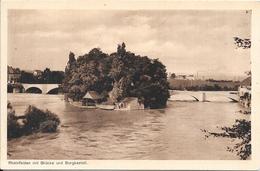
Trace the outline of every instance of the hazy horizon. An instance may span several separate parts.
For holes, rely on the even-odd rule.
[[[168,72],[193,74],[197,74],[214,78],[221,78],[225,79],[245,76],[244,72],[250,70],[250,49],[244,49],[236,48],[234,44],[233,37],[250,38],[251,34],[251,12],[243,10],[207,11],[189,10],[142,10],[134,11],[112,10],[107,11],[97,10],[9,10],[8,17],[8,65],[26,70],[43,69],[47,67],[53,70],[64,70],[70,51],[74,52],[77,57],[89,52],[92,48],[99,47],[104,52],[109,54],[116,51],[118,43],[126,42],[126,50],[142,56],[147,56],[151,58],[158,58],[166,67]]]

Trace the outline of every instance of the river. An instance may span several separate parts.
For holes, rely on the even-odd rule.
[[[62,121],[57,133],[39,133],[14,139],[8,141],[8,147],[9,159],[71,159],[98,160],[105,159],[109,160],[118,159],[125,160],[129,159],[140,160],[146,159],[157,160],[229,160],[240,159],[233,153],[226,151],[226,147],[234,145],[234,142],[226,138],[212,138],[204,139],[204,134],[201,129],[214,131],[218,131],[217,126],[230,126],[234,123],[235,119],[242,118],[249,119],[249,116],[242,115],[238,112],[241,108],[238,103],[218,102],[185,102],[169,101],[167,107],[168,108],[155,110],[121,111],[107,111],[96,109],[80,109],[72,106],[64,101],[62,95],[22,94],[8,94],[8,99],[12,104],[17,114],[23,114],[29,104],[31,104],[42,109],[48,109],[58,115]]]

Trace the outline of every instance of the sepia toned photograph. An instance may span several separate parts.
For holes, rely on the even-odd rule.
[[[7,15],[8,25],[7,48],[7,159],[38,160],[251,160],[251,22],[252,10],[228,10],[192,9],[180,10],[176,9],[162,10],[117,10],[27,9],[9,9]]]

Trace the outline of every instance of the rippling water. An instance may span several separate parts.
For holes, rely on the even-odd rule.
[[[226,151],[226,147],[235,143],[225,138],[214,138],[204,139],[204,133],[200,129],[217,130],[216,126],[228,126],[233,124],[236,118],[249,117],[239,114],[240,107],[237,103],[217,102],[169,102],[166,109],[153,110],[123,111],[107,111],[96,109],[80,109],[72,106],[63,101],[63,96],[59,95],[17,94],[8,94],[8,100],[10,100],[16,110],[16,114],[23,114],[27,106],[31,104],[43,109],[48,109],[60,116],[61,124],[57,133],[40,133],[15,139],[8,141],[8,145],[9,159],[89,159],[133,159],[137,160],[148,159],[161,160],[165,159],[173,160],[178,159],[185,160],[194,159],[198,160],[217,159],[240,159],[234,154]]]

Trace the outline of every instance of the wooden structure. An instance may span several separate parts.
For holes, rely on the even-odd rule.
[[[105,99],[104,95],[102,95],[98,93],[95,91],[88,91],[85,95],[82,100],[82,105],[89,106],[95,106],[95,105],[100,103],[104,101]]]
[[[116,103],[115,108],[115,110],[140,110],[144,109],[144,104],[139,101],[137,97],[128,97],[126,98],[120,102],[118,103]]]

